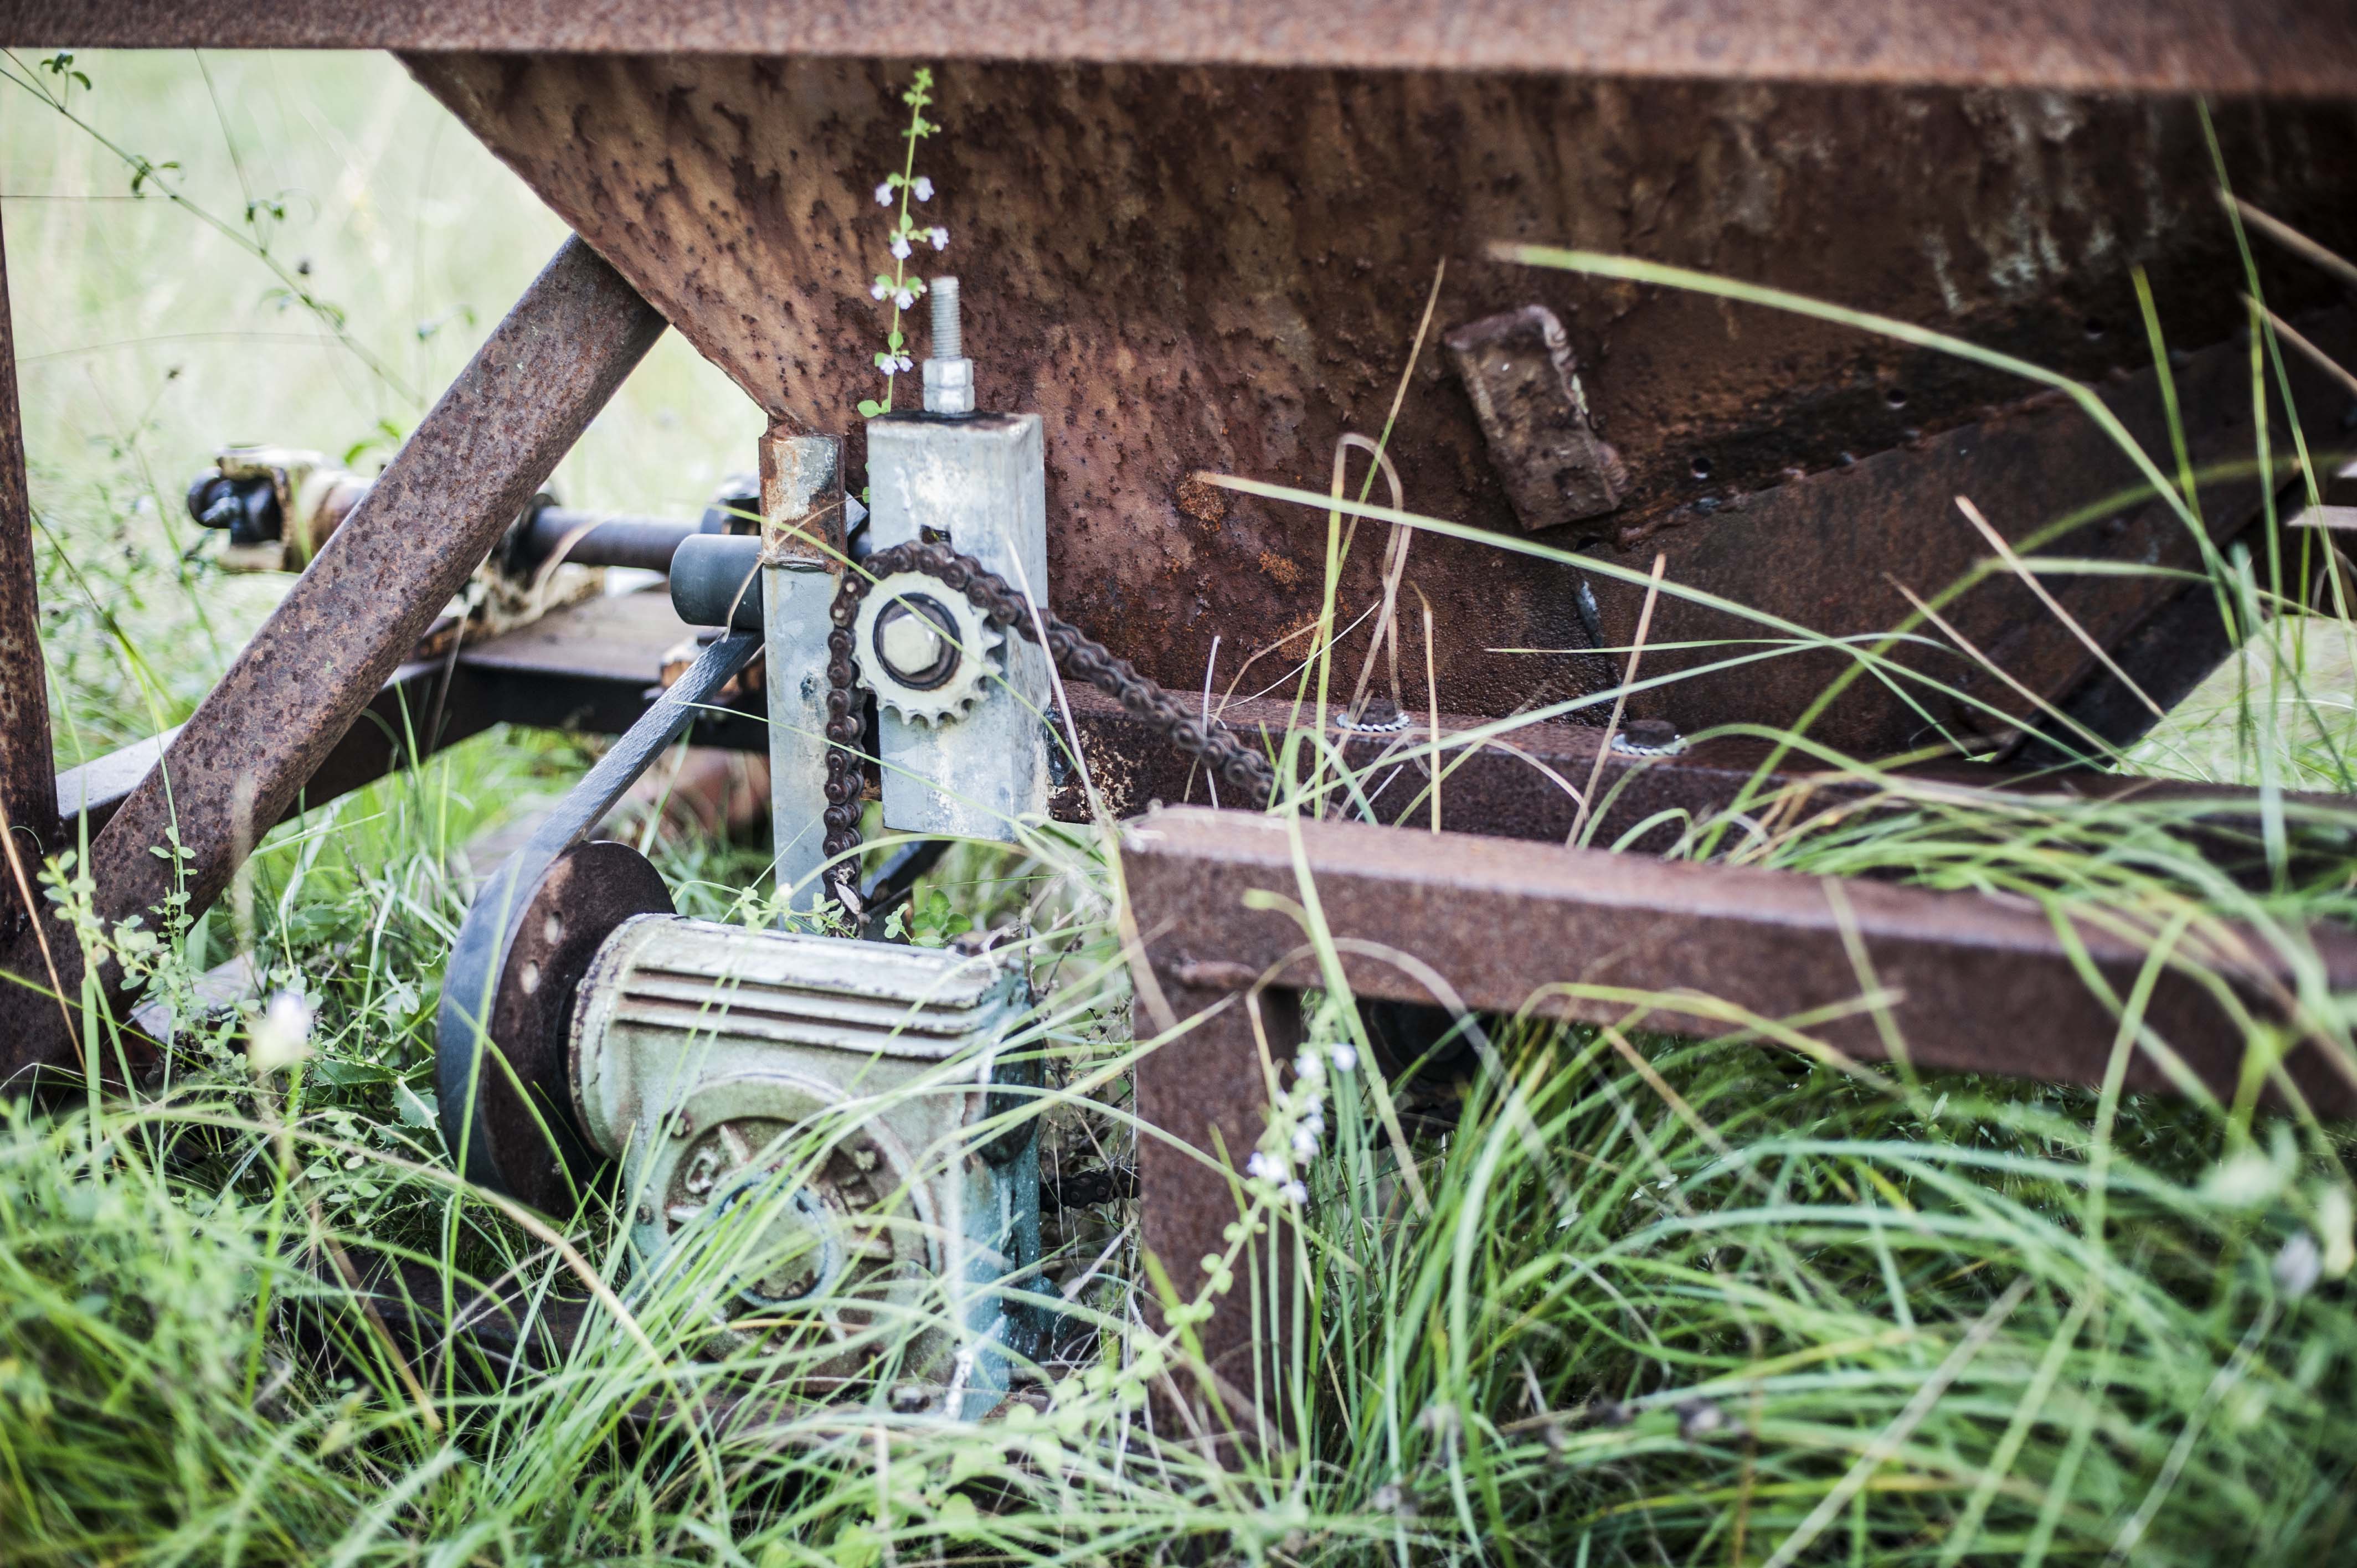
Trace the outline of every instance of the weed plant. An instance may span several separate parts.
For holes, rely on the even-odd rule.
[[[1057,1309],[1014,1400],[979,1423],[912,1413],[892,1397],[948,1304],[840,1301],[861,1371],[827,1403],[795,1398],[841,1349],[788,1325],[745,1326],[732,1282],[771,1244],[745,1203],[654,1269],[623,1245],[629,1195],[592,1190],[571,1215],[537,1217],[457,1178],[435,1127],[429,1022],[478,835],[579,770],[572,742],[480,739],[279,830],[228,898],[149,954],[157,996],[188,1021],[171,1082],[149,1096],[0,1107],[0,1561],[26,1564],[1263,1563],[2283,1563],[2347,1560],[2357,1476],[2357,1330],[2347,1129],[2236,1101],[2123,1095],[2119,1076],[2142,1042],[2131,995],[2101,1089],[2040,1087],[1842,1061],[1799,1026],[1697,1042],[1646,1033],[1643,1006],[1609,1029],[1465,1019],[1465,1069],[1386,1082],[1347,993],[1313,995],[1309,1039],[1239,1188],[1239,1219],[1211,1293],[1174,1297],[1118,1197],[1061,1212],[1034,1293]],[[342,446],[354,429],[396,435],[557,232],[385,65],[215,58],[12,60],[0,93],[0,161],[65,762],[182,717],[271,596],[262,580],[221,581],[175,521],[178,476],[231,434]],[[2357,868],[2343,816],[2282,793],[2352,789],[2348,606],[2306,614],[2266,564],[2220,558],[2214,580],[2248,615],[2245,652],[2126,764],[2264,787],[2274,874],[2238,885],[2187,848],[2188,804],[1958,799],[1778,736],[1795,755],[1877,783],[1884,810],[1797,821],[1766,790],[1718,818],[1681,823],[1683,854],[2007,894],[2145,935],[2166,962],[2236,920],[2301,963],[2304,1022],[2347,1053],[2353,1009],[2316,974],[2304,927],[2350,917]],[[1046,1058],[1049,1159],[1071,1171],[1129,1162],[1128,1069],[1164,1038],[1134,1038],[1113,830],[1026,827],[1017,847],[960,846],[931,875],[917,934],[1020,922],[1040,999],[1017,1044]],[[692,364],[657,360],[586,444],[597,502],[686,508],[749,439]],[[1174,1399],[1208,1384],[1189,1332],[1208,1314],[1254,1311],[1297,1323],[1290,1359],[1261,1369],[1279,1433],[1205,1429]],[[268,1017],[203,1018],[196,975],[240,951],[315,1016],[277,1056],[248,1057]],[[756,919],[757,853],[682,837],[656,846],[685,909]],[[1324,630],[1298,674],[1306,707],[1337,703],[1365,645],[1329,575]],[[1341,811],[1367,791],[1304,722],[1281,814]],[[1237,479],[1326,514],[1337,568],[1354,518],[1445,532],[1447,521]],[[432,1328],[491,1284],[507,1308],[463,1336]],[[811,1127],[777,1150],[780,1194],[834,1131]],[[235,151],[213,160],[172,141],[214,126]],[[1274,1287],[1275,1250],[1294,1251],[1296,1291]],[[1546,255],[1542,263],[1629,270],[1615,258]]]

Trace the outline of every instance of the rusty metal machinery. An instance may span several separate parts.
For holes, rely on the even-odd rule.
[[[453,950],[437,1031],[444,1137],[475,1179],[561,1212],[602,1162],[618,1160],[630,1239],[651,1279],[703,1262],[727,1271],[735,1300],[716,1320],[716,1344],[771,1333],[741,1325],[811,1318],[828,1343],[812,1388],[856,1384],[876,1315],[936,1319],[898,1370],[918,1402],[973,1417],[1004,1395],[1009,1350],[1028,1350],[1036,1324],[1022,1283],[1039,1261],[1038,1122],[1024,1089],[1037,1081],[1037,1050],[1020,1040],[1031,1004],[1021,958],[746,929],[676,918],[659,875],[632,850],[586,835],[694,713],[763,649],[769,660],[779,881],[807,915],[828,897],[830,829],[860,808],[831,758],[866,733],[849,686],[854,674],[881,709],[873,736],[885,825],[920,834],[1012,838],[1048,807],[1046,654],[981,619],[964,594],[920,572],[885,576],[869,589],[854,628],[837,626],[835,583],[848,560],[770,554],[796,523],[841,511],[832,443],[779,447],[768,467],[781,502],[766,540],[698,534],[682,541],[670,569],[672,600],[684,617],[723,628],[707,650],[477,895]],[[884,553],[932,538],[1045,586],[1039,420],[975,412],[957,328],[955,280],[939,278],[925,413],[876,421],[871,527]],[[727,1250],[712,1234],[731,1215],[754,1235]]]
[[[201,526],[225,534],[221,564],[232,571],[301,571],[371,490],[371,478],[333,467],[320,452],[270,446],[224,447],[213,466],[192,479],[187,490],[187,511]],[[486,563],[495,571],[522,582],[557,564],[666,572],[677,547],[690,535],[756,532],[760,501],[757,478],[736,475],[725,479],[694,522],[584,510],[565,506],[548,490],[534,496]]]
[[[230,453],[190,503],[245,553],[304,575],[184,730],[51,780],[11,369],[0,350],[0,788],[19,847],[44,850],[80,815],[104,918],[152,908],[171,868],[151,852],[176,821],[194,905],[217,896],[264,823],[505,720],[622,737],[475,904],[452,957],[442,1026],[446,1132],[471,1176],[554,1209],[618,1165],[647,1268],[689,1268],[716,1216],[759,1209],[734,1298],[759,1313],[859,1280],[932,1283],[954,1304],[924,1398],[965,1412],[988,1400],[1029,1327],[1007,1304],[1035,1259],[1037,1181],[1018,1137],[1015,970],[997,957],[683,922],[643,859],[586,835],[640,767],[678,734],[770,756],[780,883],[815,920],[870,797],[892,828],[992,835],[1089,809],[1060,767],[1082,760],[1114,814],[1215,796],[1214,746],[1268,748],[1298,715],[1239,696],[1187,729],[1155,693],[1227,689],[1243,660],[1316,618],[1327,518],[1204,482],[1231,472],[1325,492],[1342,438],[1377,426],[1409,376],[1388,449],[1407,506],[1470,530],[1414,540],[1410,575],[1431,605],[1433,691],[1338,729],[1333,744],[1374,779],[1368,814],[1442,832],[1170,811],[1134,823],[1123,854],[1149,965],[1169,1003],[1202,1021],[1140,1067],[1139,1109],[1183,1144],[1250,1148],[1265,1084],[1244,1047],[1298,1023],[1292,934],[1254,903],[1311,866],[1362,999],[1430,1000],[1369,953],[1414,950],[1467,1006],[1595,1016],[1553,982],[1703,992],[1774,1016],[1857,994],[1852,938],[1902,990],[1923,1064],[2082,1079],[2110,1028],[2053,929],[1977,897],[1845,885],[1846,928],[1815,882],[1457,837],[1566,838],[1577,778],[1600,785],[1597,841],[1660,848],[1665,822],[1770,789],[1795,812],[1875,805],[1879,779],[1813,768],[1722,728],[1792,725],[1845,667],[1835,639],[1887,632],[1921,596],[1974,577],[1987,546],[1953,507],[1967,495],[2010,543],[2075,518],[2049,546],[2109,567],[2050,582],[2060,618],[2008,575],[1980,576],[1944,612],[2011,684],[1923,643],[1891,650],[1915,682],[1857,682],[1813,724],[1812,739],[1868,760],[1953,746],[1906,776],[1923,789],[2134,793],[2183,802],[2187,832],[2238,875],[2264,863],[2255,798],[2083,768],[2073,729],[2124,743],[2234,646],[2200,569],[2210,550],[2268,554],[2272,497],[2244,470],[2263,415],[2278,480],[2357,447],[2347,384],[2299,357],[2254,401],[2242,264],[2195,91],[2205,92],[2233,189],[2342,253],[2357,251],[2357,12],[2281,0],[2246,6],[1900,4],[1865,29],[1797,0],[1739,7],[1604,0],[1572,28],[1537,0],[1286,0],[1211,14],[1141,0],[850,9],[823,0],[632,6],[283,0],[84,7],[0,0],[0,42],[385,47],[577,232],[366,491],[298,453]],[[536,501],[556,460],[668,321],[765,410],[755,537],[680,537]],[[842,430],[840,368],[866,363],[861,225],[903,58],[993,61],[943,72],[935,178],[955,199],[965,309],[937,321],[923,410]],[[1717,297],[1509,264],[1493,242],[1548,242],[1703,270],[1919,323],[2038,360],[2091,387],[2131,436],[2206,469],[2196,533],[2070,403],[1978,363]],[[672,592],[551,605],[427,658],[421,639],[479,564],[517,575],[558,556],[669,567]],[[47,984],[81,988],[80,954],[39,951],[11,904],[1,960],[0,1076],[68,1066],[77,1045]],[[1197,1163],[1145,1142],[1146,1241],[1184,1263],[1228,1218]],[[1487,739],[1486,722],[1611,685],[1655,556],[1678,586],[1650,623],[1649,684],[1609,733],[1594,709]],[[2329,358],[2357,359],[2357,319],[2330,278],[2260,251],[2262,292]],[[2230,1078],[2233,1034],[2213,994],[2170,978],[2154,1003],[2197,1078]],[[2306,995],[2250,950],[2214,954],[2224,995],[2296,1032]],[[1705,670],[1710,643],[1757,635],[1731,601],[1826,640],[1739,670]],[[2357,1111],[2336,1063],[2305,1048],[2275,1087],[2334,1116]],[[856,1065],[942,1090],[922,1112],[860,1113]],[[1355,550],[1336,589],[1346,615],[1380,600],[1381,551]],[[1050,650],[1085,643],[1120,696],[1050,677]],[[2317,931],[2314,983],[2357,987],[2347,932]],[[2137,313],[2138,270],[2175,345],[2164,382]],[[2097,972],[2125,976],[2136,955],[2083,932]],[[2346,828],[2347,801],[2291,800],[2292,814]],[[866,474],[876,510],[859,533],[845,477]],[[896,1230],[883,1181],[922,1223]]]

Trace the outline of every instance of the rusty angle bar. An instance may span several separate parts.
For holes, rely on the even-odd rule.
[[[1242,812],[1177,807],[1155,812],[1125,830],[1122,870],[1159,997],[1189,1028],[1144,1057],[1135,1076],[1142,1119],[1183,1144],[1239,1167],[1261,1134],[1270,1063],[1286,1061],[1299,1033],[1296,989],[1324,983],[1297,912],[1313,895],[1357,997],[1428,1003],[1712,1036],[1735,1032],[1728,1014],[1704,1006],[1705,997],[1771,1023],[1820,1015],[1804,1032],[1857,1059],[1886,1056],[1879,1019],[1855,1004],[1867,992],[1889,995],[1887,1015],[1916,1066],[2089,1084],[2102,1081],[2120,1024],[2082,977],[2046,912],[2025,901],[1346,822],[1298,822]],[[2171,967],[2153,990],[2146,1021],[2206,1086],[2231,1098],[2243,1070],[2244,1034],[2212,986],[2263,1015],[2283,1016],[2298,983],[2289,961],[2262,940],[2239,934],[2233,951],[2188,951],[2196,973]],[[1196,1154],[1152,1135],[1140,1140],[1142,1238],[1189,1297],[1236,1212],[1227,1176]],[[2299,1044],[2285,1064],[2298,1090],[2323,1114],[2357,1114],[2357,1067],[2330,1041]],[[2136,944],[2083,920],[2074,929],[2094,970],[2115,996],[2128,996],[2148,955]],[[2306,933],[2318,975],[2336,993],[2357,990],[2357,932],[2319,926]],[[1199,1326],[1212,1361],[1239,1372],[1252,1345],[1242,1309]],[[2155,1058],[2140,1050],[2126,1068],[2131,1090],[2167,1090],[2172,1082]],[[1144,986],[1136,1020],[1141,1039],[1165,1032]]]
[[[191,908],[204,908],[226,886],[264,826],[278,821],[425,629],[663,329],[663,317],[577,238],[564,246],[406,442],[365,499],[326,546],[91,846],[100,916],[113,923],[156,908],[174,888],[174,863],[154,853],[175,826],[186,856],[180,872]],[[35,984],[0,984],[0,1081],[73,1059],[59,1007]],[[0,956],[0,969],[16,977],[39,977],[39,957],[21,940]],[[68,991],[78,991],[80,955],[59,953]],[[121,978],[111,970],[101,976],[114,1004]]]
[[[1629,1021],[1631,993],[1683,993],[1777,1021],[1840,1007],[1878,985],[1895,993],[1888,1011],[1915,1066],[2091,1084],[2102,1081],[2118,1020],[2080,975],[2046,911],[2031,903],[1741,866],[1701,864],[1340,822],[1301,822],[1299,863],[1285,820],[1258,814],[1177,807],[1152,813],[1126,831],[1124,871],[1154,961],[1187,983],[1237,991],[1266,978],[1285,986],[1321,984],[1299,922],[1277,909],[1247,909],[1250,894],[1300,902],[1306,874],[1332,935],[1352,945],[1343,970],[1361,996],[1415,1002],[1444,1000],[1388,953],[1421,960],[1472,1009],[1598,1022]],[[2205,1085],[2231,1097],[2243,1071],[2243,1031],[2206,984],[2174,966],[2155,989],[2147,1020]],[[2284,1016],[2298,981],[2287,959],[2246,932],[2226,952],[2189,946],[2188,960],[2259,1014]],[[2327,1114],[2357,1113],[2357,1061],[2337,1062],[2313,1043],[2289,1058],[2293,1082]],[[2127,995],[2148,955],[2143,945],[2082,920],[2076,939],[2115,994]],[[2333,990],[2357,990],[2357,932],[2319,925],[2305,936]],[[1866,1012],[1811,1027],[1813,1036],[1859,1059],[1885,1057],[1881,1023]],[[1731,1029],[1723,1013],[1652,1003],[1638,1026],[1714,1035]],[[2156,1059],[2141,1054],[2126,1071],[2129,1090],[2168,1090],[2173,1082]],[[1843,931],[1854,929],[1874,981],[1866,982]],[[1573,993],[1565,983],[1613,993]]]
[[[1260,0],[1253,5],[1172,5],[1165,0],[1049,0],[1024,5],[919,0],[882,9],[837,0],[694,0],[585,6],[567,0],[0,0],[0,44],[168,48],[314,48],[672,54],[802,55],[1541,71],[1689,78],[2018,85],[2108,90],[2347,93],[2357,82],[2357,28],[2341,7],[2297,0],[2247,0],[2236,5],[2156,0],[2121,8],[2017,0],[1897,0],[1867,8],[1827,6],[1806,0],[1587,0],[1573,21],[1549,0]]]
[[[0,803],[24,882],[0,859],[0,941],[10,941],[26,933],[32,912],[25,907],[33,867],[56,840],[55,780],[33,549],[4,242],[0,242]]]

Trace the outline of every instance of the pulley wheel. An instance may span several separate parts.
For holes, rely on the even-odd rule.
[[[599,840],[564,849],[534,877],[528,866],[504,867],[479,897],[450,958],[437,1040],[439,1112],[446,1140],[454,1153],[462,1152],[467,1177],[555,1216],[572,1213],[581,1185],[603,1162],[576,1126],[568,1080],[568,1041],[577,987],[597,949],[619,924],[637,914],[673,912],[673,905],[660,874],[636,851],[622,843]]]

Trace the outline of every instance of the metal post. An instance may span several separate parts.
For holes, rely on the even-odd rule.
[[[777,886],[799,911],[813,911],[827,897],[819,874],[824,865],[828,636],[830,609],[844,559],[845,526],[839,438],[796,435],[774,427],[761,442],[762,522],[769,736]]]
[[[1248,990],[1254,976],[1236,966],[1212,966],[1210,973],[1170,949],[1149,945],[1148,957],[1163,1003],[1184,1029],[1141,1058],[1135,1078],[1137,1112],[1145,1127],[1137,1144],[1142,1247],[1166,1273],[1180,1304],[1192,1304],[1206,1289],[1205,1259],[1230,1255],[1229,1229],[1241,1217],[1230,1174],[1243,1172],[1265,1127],[1271,1071],[1283,1071],[1304,1037],[1299,993],[1286,989]],[[1216,1399],[1240,1424],[1285,1406],[1272,1392],[1284,1385],[1292,1279],[1291,1236],[1280,1226],[1235,1249],[1232,1283],[1193,1331],[1211,1387],[1203,1389],[1190,1368],[1173,1372],[1177,1393],[1200,1411]],[[1143,1041],[1163,1033],[1143,987],[1135,1010],[1135,1034]],[[1162,1324],[1161,1302],[1146,1292],[1149,1322]],[[1206,1427],[1224,1430],[1216,1417]]]
[[[263,831],[285,813],[313,772],[660,334],[664,318],[585,243],[569,239],[405,444],[364,500],[339,529],[91,848],[99,915],[111,924],[158,907],[175,886],[175,864],[153,852],[175,827],[186,854],[178,873],[194,911],[218,897]],[[59,1008],[23,987],[0,984],[0,1083],[70,1058]],[[20,939],[0,955],[0,970],[38,975],[39,955]],[[81,954],[59,951],[60,978],[71,989],[81,977]],[[103,974],[110,1002],[121,1007],[120,975]],[[135,1044],[131,1070],[148,1065]]]
[[[57,838],[55,778],[44,663],[40,644],[38,593],[10,316],[4,241],[0,241],[0,799],[18,861],[27,873]],[[14,869],[0,862],[0,939],[22,935],[28,917]]]

